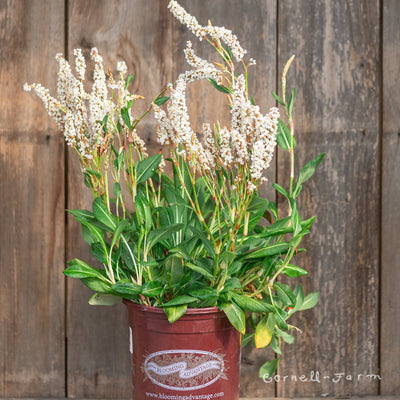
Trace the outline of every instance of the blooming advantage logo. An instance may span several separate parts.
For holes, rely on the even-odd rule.
[[[197,390],[208,386],[220,379],[226,379],[224,372],[224,356],[211,352],[199,350],[166,350],[153,353],[147,356],[142,367],[146,375],[154,384],[167,389],[182,391],[189,390]]]

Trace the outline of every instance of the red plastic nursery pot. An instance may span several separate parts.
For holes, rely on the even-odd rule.
[[[240,333],[232,326],[223,312],[219,311],[217,307],[194,309],[188,309],[185,315],[173,324],[169,323],[164,313],[164,309],[141,305],[128,301],[124,301],[128,309],[131,338],[130,345],[133,363],[133,400],[157,399],[174,400],[195,400],[200,399],[239,400],[239,376],[241,345]]]

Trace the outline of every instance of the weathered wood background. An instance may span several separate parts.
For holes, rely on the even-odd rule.
[[[400,111],[400,1],[393,0],[182,0],[182,4],[204,24],[209,20],[232,29],[257,63],[252,92],[264,110],[275,104],[269,91],[276,90],[283,65],[292,54],[296,54],[296,60],[288,76],[289,87],[297,87],[295,114],[298,142],[297,158],[302,165],[322,151],[327,152],[323,165],[303,190],[302,203],[303,217],[317,214],[316,224],[307,243],[308,252],[297,261],[311,273],[304,281],[307,291],[320,291],[320,304],[314,309],[305,312],[294,321],[303,329],[292,346],[286,346],[279,369],[277,382],[267,383],[258,378],[257,367],[270,355],[268,351],[243,351],[242,395],[249,397],[335,396],[400,394],[400,244],[398,231],[400,224]],[[90,48],[96,45],[105,59],[105,64],[114,68],[116,60],[123,59],[136,74],[135,90],[153,99],[158,89],[186,69],[182,50],[188,38],[199,44],[169,14],[165,0],[0,0],[0,252],[0,397],[29,397],[130,398],[130,367],[126,310],[122,305],[109,308],[94,308],[86,304],[90,294],[79,281],[64,280],[62,272],[68,259],[78,257],[91,261],[88,249],[83,243],[77,223],[65,216],[64,209],[90,207],[90,193],[83,187],[77,160],[64,147],[63,139],[37,99],[21,90],[24,82],[40,82],[55,91],[57,67],[54,56],[58,51],[70,56],[73,48],[82,47],[87,55]],[[198,86],[191,90],[193,124],[222,113],[225,102],[206,86]],[[270,181],[286,182],[287,162],[284,155],[278,154],[270,174]],[[154,140],[154,124],[148,123],[145,127],[149,147],[155,152],[159,149]],[[308,382],[293,381],[292,376],[303,376]],[[266,184],[265,195],[272,193]]]

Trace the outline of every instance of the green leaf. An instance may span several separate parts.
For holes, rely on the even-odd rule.
[[[113,188],[113,192],[116,198],[120,198],[119,197],[121,193],[121,187],[119,183],[120,182],[115,182]]]
[[[113,235],[112,241],[110,247],[110,249],[112,249],[120,237],[124,230],[126,230],[127,227],[130,227],[129,221],[127,220],[121,220],[118,224]]]
[[[102,246],[102,244],[98,242],[93,242],[95,243],[91,243],[90,248],[91,246],[91,251],[93,255],[96,259],[97,260],[103,264],[108,264],[107,252],[107,248]]]
[[[280,355],[282,352],[279,346],[279,342],[276,334],[274,334],[269,344],[270,348],[276,353]]]
[[[147,233],[151,230],[152,224],[152,217],[150,205],[149,201],[145,197],[140,194],[139,194],[135,196],[135,209],[139,224],[144,226],[146,233]]]
[[[282,270],[282,274],[292,278],[302,276],[307,274],[309,273],[305,270],[297,266],[290,264],[289,264]]]
[[[300,310],[305,310],[313,308],[318,302],[319,298],[319,293],[317,292],[311,292],[305,297],[303,303],[299,309]]]
[[[278,119],[278,128],[276,136],[277,143],[281,148],[285,150],[289,150],[291,147],[291,143],[292,139],[291,137],[290,130],[284,122],[280,119]],[[295,148],[296,144],[295,138],[293,136],[293,148]]]
[[[62,272],[67,276],[80,279],[90,277],[95,277],[103,280],[107,282],[109,280],[105,276],[105,274],[103,270],[95,268],[82,261],[78,259],[74,259],[68,262],[69,267]]]
[[[243,335],[242,340],[241,347],[243,348],[247,345],[253,341],[255,333],[247,333]]]
[[[255,344],[256,348],[263,348],[267,346],[271,341],[275,326],[275,316],[273,313],[269,313],[269,314],[261,319],[256,328],[255,335],[254,340],[255,338]]]
[[[294,103],[295,92],[295,88],[294,87],[291,91],[288,107],[288,112],[289,116],[292,116],[293,107]]]
[[[121,301],[121,297],[109,294],[97,293],[95,293],[89,300],[89,304],[92,305],[101,305],[110,306],[115,304]]]
[[[277,101],[282,105],[284,106],[286,105],[279,97],[274,91],[270,92],[272,93],[272,95],[275,99]]]
[[[298,195],[301,189],[302,184],[309,179],[310,179],[315,172],[318,166],[324,157],[326,153],[321,153],[315,158],[307,163],[300,171],[299,176],[294,188],[293,195],[294,198]]]
[[[272,186],[280,193],[287,198],[289,198],[289,194],[287,192],[283,187],[276,183],[272,183],[274,184]]]
[[[294,237],[296,236],[302,231],[301,220],[297,207],[296,203],[294,199],[291,199],[290,202],[292,210],[291,217],[291,223],[293,231],[293,235]]]
[[[165,268],[168,273],[169,278],[168,281],[168,285],[172,287],[176,286],[180,286],[180,284],[184,276],[183,262],[183,258],[181,254],[177,253],[173,253],[172,255],[168,257],[165,263]]]
[[[94,201],[93,204],[93,212],[97,220],[104,224],[106,227],[110,228],[112,232],[114,231],[117,225],[117,221],[116,217],[109,212],[106,206],[103,202],[98,196]]]
[[[176,321],[186,313],[187,307],[187,303],[182,305],[168,307],[164,307],[163,309],[170,323],[174,323]]]
[[[102,232],[96,232],[96,234],[93,234],[91,230],[88,227],[86,223],[82,223],[81,228],[82,236],[85,241],[90,245],[94,244],[95,243],[99,243],[99,238],[98,236],[99,234],[101,238],[100,240],[102,240],[103,236]],[[97,229],[99,228],[93,227],[93,229]]]
[[[134,80],[134,76],[135,76],[134,74],[130,74],[129,76],[128,74],[125,84],[125,90],[127,89],[130,83]]]
[[[93,277],[89,277],[87,278],[81,278],[82,283],[90,289],[97,292],[104,293],[110,293],[111,291],[111,285],[103,280]]]
[[[162,291],[162,286],[160,282],[154,281],[150,281],[145,283],[142,285],[142,295],[148,297],[154,297],[159,295]]]
[[[162,158],[162,154],[158,153],[145,159],[139,162],[136,167],[136,182],[139,183],[143,182],[152,177],[157,170]]]
[[[162,96],[158,97],[156,97],[158,98],[154,100],[154,102],[157,106],[161,106],[162,105],[167,101],[171,98],[170,97]]]
[[[124,156],[125,154],[122,150],[120,154],[116,154],[116,157],[114,161],[114,165],[117,171],[120,171],[122,166],[124,162]]]
[[[92,175],[98,178],[99,179],[103,178],[102,177],[101,173],[98,172],[88,168],[86,168],[86,172],[90,174],[88,175]]]
[[[278,329],[276,329],[278,333],[286,343],[291,344],[294,342],[295,338],[293,335],[291,335],[288,333],[277,328]]]
[[[228,54],[230,60],[233,60],[233,57],[230,49],[229,46],[226,46],[226,50]]]
[[[71,210],[68,210],[69,213],[74,216],[74,217],[78,222],[83,223],[89,222],[90,223],[96,221],[96,219],[93,213],[88,210],[82,209],[75,209]]]
[[[197,298],[197,299],[204,300],[211,298],[215,298],[215,302],[216,301],[218,297],[218,293],[217,289],[206,286],[201,288],[192,290],[189,291],[190,295]]]
[[[112,285],[111,289],[117,293],[123,295],[137,295],[141,293],[142,292],[142,288],[141,286],[129,281],[127,282],[117,282],[116,284]]]
[[[161,306],[166,307],[181,305],[190,303],[198,300],[197,298],[187,295],[181,295],[172,299],[166,303]]]
[[[233,289],[241,289],[241,284],[238,278],[236,277],[230,277],[232,278],[228,278],[225,282],[222,292],[227,292]]]
[[[299,283],[295,288],[293,292],[293,293],[296,297],[296,303],[295,307],[291,310],[289,311],[289,315],[293,314],[295,312],[299,311],[299,310],[302,305],[304,301],[304,291],[303,286]]]
[[[301,222],[302,230],[309,230],[310,228],[313,224],[315,219],[315,216],[314,216],[310,218]]]
[[[104,133],[108,134],[107,124],[109,115],[107,114],[106,114],[103,119],[104,120],[99,120],[95,121],[97,122],[101,125],[102,129],[104,132]]]
[[[254,299],[244,295],[240,295],[232,292],[233,293],[230,293],[232,298],[237,305],[241,308],[247,311],[258,313],[270,312],[274,310],[273,306],[262,301]]]
[[[262,258],[264,257],[276,255],[284,253],[289,247],[289,244],[285,242],[286,243],[279,243],[267,246],[268,247],[261,248],[252,252],[248,254],[246,258]]]
[[[196,236],[200,239],[204,246],[208,254],[213,257],[215,256],[215,251],[211,241],[208,239],[204,233],[194,227],[190,225],[189,228],[195,235]]]
[[[164,228],[160,228],[150,231],[148,236],[147,245],[146,251],[148,252],[156,243],[158,243],[166,238],[170,237],[172,233],[176,232],[182,229],[185,226],[182,224],[173,224],[169,226]]]
[[[275,202],[270,201],[268,202],[268,206],[269,210],[273,213],[275,219],[279,218],[278,217],[278,215],[277,206]]]
[[[206,277],[211,280],[214,280],[215,277],[209,272],[204,268],[202,267],[189,262],[189,263],[186,264],[187,267],[196,272]]]
[[[120,246],[122,250],[122,256],[124,261],[126,265],[131,271],[135,271],[136,261],[137,259],[135,250],[132,244],[128,242],[124,235],[122,235],[121,238]]]
[[[268,361],[267,362],[263,364],[259,370],[259,377],[262,378],[267,379],[271,377],[276,370],[278,365],[279,359],[276,359]]]
[[[288,326],[286,322],[285,322],[288,317],[288,313],[280,308],[276,307],[275,308],[276,323],[279,324],[277,325],[283,329],[288,329]]]
[[[244,334],[246,329],[245,324],[245,313],[240,307],[233,303],[223,303],[219,306],[224,312],[233,326],[241,333]]]
[[[128,108],[124,107],[125,108],[121,108],[121,115],[125,123],[129,130],[132,130],[133,128],[131,124],[130,116],[129,113]]]
[[[279,299],[281,300],[284,305],[289,306],[294,306],[296,302],[296,298],[293,293],[290,289],[288,285],[277,282],[275,282],[274,286]]]
[[[216,81],[217,80],[212,79],[208,79],[208,80],[214,87],[215,88],[219,91],[223,93],[232,94],[234,93],[233,90],[223,85],[219,85]]]

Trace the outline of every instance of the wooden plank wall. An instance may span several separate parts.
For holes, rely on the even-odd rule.
[[[317,222],[307,243],[308,250],[298,261],[311,275],[304,279],[306,290],[320,290],[321,300],[317,308],[305,312],[294,321],[303,331],[292,346],[286,346],[279,368],[277,382],[266,383],[257,377],[258,366],[271,356],[270,352],[245,349],[242,359],[242,395],[248,397],[301,397],[400,394],[398,373],[400,369],[399,252],[399,162],[400,100],[397,80],[400,72],[400,8],[397,0],[224,0],[181,0],[182,4],[205,25],[210,18],[214,24],[231,28],[257,63],[252,73],[258,77],[251,86],[252,94],[265,111],[274,104],[270,91],[276,90],[284,63],[294,53],[297,57],[288,77],[288,85],[296,87],[295,121],[299,144],[297,158],[301,165],[324,150],[327,154],[321,168],[302,192],[302,218],[317,214]],[[78,223],[64,216],[64,209],[90,207],[90,194],[83,186],[75,155],[64,151],[62,138],[37,99],[21,91],[24,82],[39,81],[54,91],[57,67],[54,56],[58,51],[71,56],[74,48],[81,47],[87,57],[91,47],[96,46],[104,57],[104,65],[114,68],[117,60],[123,59],[135,74],[134,91],[153,99],[158,89],[186,69],[182,52],[187,40],[191,39],[202,56],[209,52],[168,14],[166,0],[0,0],[0,222],[0,398],[25,397],[130,398],[130,366],[126,312],[122,305],[106,308],[93,308],[86,303],[91,293],[79,282],[64,279],[61,273],[66,260],[76,257],[91,261],[89,250],[82,241]],[[196,85],[189,90],[188,97],[192,102],[190,113],[195,128],[204,120],[217,118],[223,123],[227,116],[223,99],[206,85]],[[287,159],[280,152],[268,176],[271,181],[287,182]],[[154,122],[144,125],[144,134],[151,152],[160,150],[154,139]],[[267,184],[262,191],[267,196],[273,195]],[[309,382],[299,382],[302,374]]]

